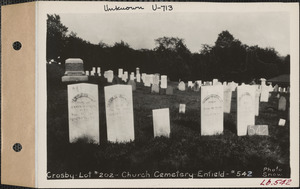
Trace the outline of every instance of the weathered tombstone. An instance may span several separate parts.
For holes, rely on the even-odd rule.
[[[85,71],[86,75],[89,76],[89,71]]]
[[[260,101],[263,102],[268,102],[269,98],[269,92],[271,91],[269,86],[263,85],[261,85],[261,94]]]
[[[259,85],[253,85],[255,88],[255,116],[259,116],[259,106],[260,98],[261,90],[259,89]]]
[[[107,79],[108,83],[112,83],[112,82],[114,75],[112,70],[108,70],[107,73]]]
[[[268,136],[269,135],[268,126],[269,125],[248,125],[248,129],[247,132],[249,136],[256,135],[264,136]]]
[[[121,78],[122,78],[123,74],[123,70],[124,69],[120,68],[118,70],[118,77]]]
[[[282,95],[279,99],[278,108],[279,111],[285,111],[286,109],[286,98],[283,96]]]
[[[122,76],[122,80],[125,82],[127,82],[128,76],[128,72],[126,70]]]
[[[215,85],[218,81],[218,79],[213,79],[212,84]]]
[[[280,118],[278,125],[281,126],[285,126],[286,121],[287,120],[283,119]]]
[[[239,136],[243,136],[247,134],[247,129],[248,125],[254,125],[255,123],[255,102],[254,104],[255,98],[255,86],[245,85],[243,86],[238,86],[237,89],[237,135]]]
[[[150,80],[150,84],[153,84],[154,76],[154,74],[150,74],[149,76]]]
[[[88,77],[85,73],[84,70],[83,63],[82,59],[76,58],[70,58],[65,61],[65,73],[63,77],[62,78],[62,82],[75,82],[84,81],[88,81]]]
[[[107,80],[108,76],[108,72],[106,71],[105,70],[103,75],[105,79],[106,78]]]
[[[195,82],[197,82],[199,87],[202,86],[202,80],[198,80]]]
[[[101,76],[101,68],[99,67],[97,67],[97,72],[98,76]]]
[[[136,80],[139,84],[141,81],[141,76],[138,72],[138,74],[136,74]]]
[[[79,84],[74,84],[68,85],[68,106],[69,128],[69,140],[71,144],[79,140],[83,140],[89,143],[95,143],[99,144],[100,139],[99,134],[99,123],[98,90],[98,86],[94,84],[81,83]]]
[[[127,82],[129,83],[127,84],[132,86],[132,91],[135,91],[136,89],[136,82],[134,80],[130,80]]]
[[[224,113],[229,113],[231,112],[231,108],[232,94],[231,86],[223,86],[224,92]]]
[[[211,135],[222,134],[223,132],[223,116],[224,118],[223,111],[223,86],[221,85],[219,86],[205,86],[201,87],[201,106],[200,104],[201,110],[201,135]]]
[[[198,82],[196,81],[194,84],[193,89],[195,92],[199,91],[200,90],[200,86]]]
[[[169,108],[165,108],[163,109],[156,109],[152,110],[153,116],[153,123],[154,133],[154,137],[158,137],[162,136],[169,137],[170,135],[170,119]]]
[[[167,76],[165,75],[161,75],[161,83],[160,87],[163,89],[166,89],[167,87]]]
[[[155,74],[153,78],[153,83],[151,84],[159,85],[159,84],[160,80],[159,82],[160,76],[159,74]]]
[[[179,113],[181,113],[185,114],[186,108],[186,104],[179,104]]]
[[[91,76],[95,76],[95,71],[92,70],[90,73]]]
[[[134,80],[135,79],[134,72],[131,72],[130,76],[130,80]]]
[[[151,86],[150,79],[151,76],[147,74],[145,75],[144,86],[149,87]]]
[[[192,81],[188,81],[188,88],[192,88],[193,86],[193,82]]]
[[[284,92],[283,91],[282,87],[278,87],[278,91],[280,92]]]
[[[151,93],[159,93],[159,85],[157,84],[152,84],[151,89]]]
[[[283,88],[283,92],[286,93],[286,88]]]
[[[137,66],[136,70],[136,74],[140,74],[140,70]]]
[[[259,79],[261,80],[261,85],[266,85],[266,79],[264,78]]]
[[[178,89],[181,91],[185,91],[185,84],[182,80],[178,85]]]
[[[104,87],[105,99],[106,114],[107,126],[107,137],[108,141],[115,142],[129,142],[134,140],[134,125],[133,110],[132,87],[129,85],[113,85]]]
[[[173,95],[173,87],[171,86],[167,86],[166,93],[166,95]]]

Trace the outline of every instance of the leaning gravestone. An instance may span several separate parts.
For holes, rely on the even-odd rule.
[[[170,133],[170,123],[169,108],[165,108],[163,109],[156,109],[152,110],[153,114],[153,123],[154,133],[154,137],[165,136],[165,137],[169,137]]]
[[[221,85],[217,86],[205,86],[201,87],[201,106],[200,104],[201,110],[201,135],[211,135],[222,134],[223,132],[223,116],[224,118],[223,111],[223,87],[224,86]]]
[[[108,86],[104,87],[105,99],[106,114],[107,126],[107,137],[108,141],[115,142],[129,142],[134,140],[134,125],[133,110],[132,87],[129,85],[114,85],[112,86]]]
[[[237,135],[239,136],[243,136],[247,134],[247,129],[248,125],[254,125],[255,123],[255,86],[245,85],[241,86],[238,86],[237,89]]]
[[[225,85],[224,87],[223,85],[224,91],[224,113],[229,113],[231,112],[231,108],[232,94],[231,86],[227,85]]]
[[[99,119],[98,96],[98,86],[93,84],[79,83],[81,84],[76,84],[68,85],[68,106],[69,128],[69,142],[73,143],[79,140],[86,140],[87,142],[91,142],[99,144],[100,143],[99,132]]]
[[[66,59],[65,64],[65,73],[63,77],[62,78],[62,82],[73,82],[88,81],[88,76],[85,74],[83,64],[83,60],[78,58],[68,58],[70,59]]]
[[[173,95],[173,87],[172,86],[168,86],[166,90],[166,95]]]
[[[185,91],[185,84],[182,80],[178,85],[178,89],[181,91]]]
[[[249,136],[256,135],[267,136],[269,135],[268,126],[269,125],[248,125],[248,127],[247,132]]]
[[[280,118],[278,125],[281,126],[285,126],[286,121],[287,120],[283,119]]]
[[[282,95],[279,99],[278,108],[279,111],[285,111],[286,109],[286,98],[283,96]]]

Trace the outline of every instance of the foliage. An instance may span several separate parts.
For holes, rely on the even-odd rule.
[[[222,81],[250,82],[254,79],[258,79],[262,77],[267,78],[273,77],[282,74],[289,74],[290,64],[290,60],[289,55],[285,57],[280,57],[274,48],[263,48],[256,46],[248,46],[237,39],[228,31],[222,31],[218,36],[214,45],[199,44],[199,49],[201,49],[199,53],[192,53],[185,44],[184,39],[176,37],[161,37],[154,40],[156,45],[155,49],[140,49],[136,50],[130,47],[130,45],[123,41],[117,42],[112,46],[110,46],[101,41],[97,44],[93,44],[80,38],[72,31],[67,35],[68,28],[62,24],[59,15],[48,15],[47,26],[48,26],[47,35],[47,61],[52,59],[64,62],[64,60],[71,57],[76,57],[84,60],[84,65],[86,70],[90,70],[96,66],[100,66],[102,70],[113,70],[116,74],[119,67],[130,72],[135,71],[136,66],[141,68],[141,72],[167,74],[172,81],[185,80],[209,80],[216,78]],[[57,60],[59,56],[61,60]]]

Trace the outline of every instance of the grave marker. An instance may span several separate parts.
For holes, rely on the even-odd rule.
[[[284,119],[280,119],[278,125],[281,126],[285,126],[286,120]]]
[[[108,70],[107,73],[107,79],[108,83],[112,83],[114,75],[112,70]]]
[[[69,140],[71,144],[81,139],[87,140],[87,142],[93,142],[98,144],[100,143],[99,132],[99,123],[98,90],[98,86],[94,84],[81,83],[77,84],[68,85],[68,107],[69,129]]]
[[[166,90],[166,95],[173,95],[173,87],[172,86],[168,86]]]
[[[279,99],[278,108],[279,111],[285,111],[286,109],[286,98],[283,96],[282,95]]]
[[[222,84],[218,86],[205,86],[201,87],[201,106],[200,104],[201,110],[201,135],[211,135],[222,134],[223,132],[223,93],[224,93]]]
[[[237,89],[237,135],[239,136],[243,136],[247,134],[247,129],[248,125],[254,125],[255,123],[255,86],[245,85],[243,86],[238,86]]]
[[[134,140],[134,127],[133,110],[132,87],[128,85],[113,85],[104,87],[105,99],[106,116],[107,124],[107,135],[108,141],[115,142],[128,142]]]
[[[167,87],[167,76],[165,75],[161,75],[161,85],[160,85],[162,89],[166,89]]]
[[[123,70],[124,69],[120,68],[118,70],[118,77],[121,78],[122,78],[123,74]]]
[[[78,58],[68,58],[70,59],[66,59],[65,64],[65,72],[63,77],[62,78],[62,82],[75,82],[84,81],[88,81],[88,76],[85,74],[83,66],[83,60]]]
[[[268,126],[269,125],[248,125],[248,129],[247,132],[249,136],[256,135],[264,136],[268,136],[269,135]]]
[[[162,136],[169,137],[170,135],[170,117],[169,108],[165,108],[163,109],[156,109],[152,110],[153,116],[153,123],[154,133],[154,137],[158,137]]]
[[[186,108],[186,104],[179,104],[179,113],[181,113],[185,114]]]
[[[182,80],[178,85],[178,89],[181,91],[185,91],[185,84]]]

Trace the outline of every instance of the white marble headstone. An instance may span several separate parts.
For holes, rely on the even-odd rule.
[[[134,123],[133,108],[132,89],[132,85],[114,85],[112,86],[108,86],[104,87],[105,99],[106,114],[107,128],[107,135],[108,141],[115,142],[129,142],[134,140]]]
[[[89,76],[89,71],[85,71],[86,75]]]
[[[223,117],[224,119],[223,110],[223,93],[224,93],[222,84],[217,86],[202,86],[201,89],[201,135],[211,135],[222,134],[223,132]]]
[[[141,81],[141,76],[138,72],[138,74],[136,74],[136,80],[139,84]]]
[[[154,137],[165,136],[165,137],[169,137],[170,135],[170,119],[169,108],[165,108],[163,109],[156,109],[152,110],[153,114],[153,121],[154,133]]]
[[[112,70],[108,70],[107,73],[107,79],[108,83],[112,83],[114,75]]]
[[[78,141],[76,140],[84,139],[89,142],[93,142],[98,144],[100,143],[99,128],[99,123],[98,90],[98,86],[94,84],[81,83],[79,84],[74,84],[68,85],[68,106],[69,128],[69,141],[72,143]]]
[[[123,74],[123,70],[124,69],[120,68],[118,70],[118,77],[121,78],[122,78]]]
[[[245,85],[241,86],[238,86],[237,89],[237,134],[238,136],[242,136],[247,135],[247,129],[248,125],[255,125],[255,86]]]
[[[166,89],[167,87],[167,75],[161,75],[161,83],[160,87],[163,89]]]
[[[181,113],[185,114],[186,108],[186,104],[179,104],[179,113]]]

